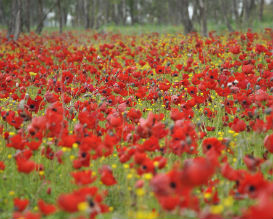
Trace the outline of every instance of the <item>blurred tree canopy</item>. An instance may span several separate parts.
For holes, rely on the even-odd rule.
[[[61,33],[65,26],[82,27],[89,29],[97,29],[108,24],[123,25],[146,24],[160,24],[183,25],[185,33],[196,31],[195,26],[199,26],[202,34],[207,36],[207,22],[212,21],[225,24],[228,31],[233,31],[232,24],[240,25],[246,27],[251,27],[254,20],[263,20],[265,6],[269,4],[273,4],[273,0],[166,0],[70,0],[0,0],[0,25],[8,28],[8,37],[16,40],[21,32],[35,31],[40,34],[45,26],[58,26]]]

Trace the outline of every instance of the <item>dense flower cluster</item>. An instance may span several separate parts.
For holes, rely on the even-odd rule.
[[[250,30],[246,33],[235,32],[228,35],[216,35],[212,31],[206,39],[196,34],[186,35],[162,35],[155,33],[138,36],[86,32],[82,33],[46,34],[39,36],[32,34],[22,36],[16,43],[8,40],[0,33],[0,110],[1,114],[0,131],[1,135],[0,158],[0,185],[2,189],[0,198],[2,214],[15,219],[38,219],[55,213],[56,218],[94,218],[99,214],[115,212],[137,218],[167,218],[170,213],[187,217],[208,218],[272,218],[273,192],[272,172],[273,134],[273,30],[265,29],[263,33],[254,33]]]

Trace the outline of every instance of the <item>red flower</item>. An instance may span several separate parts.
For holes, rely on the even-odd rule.
[[[111,168],[108,166],[104,165],[99,171],[101,175],[101,181],[104,185],[111,186],[116,184],[117,182],[114,176],[113,175]]]
[[[209,159],[202,157],[198,157],[194,159],[189,159],[184,161],[183,170],[182,168],[181,177],[182,183],[187,186],[193,187],[203,185],[207,183],[208,181],[213,175],[215,171],[215,166]]]
[[[79,211],[81,209],[78,209],[80,203],[85,202],[88,204],[88,211],[92,213],[90,213],[90,218],[93,218],[96,214],[108,212],[108,207],[102,203],[103,199],[103,197],[99,194],[98,193],[98,189],[95,187],[85,187],[87,188],[82,188],[75,191],[69,194],[64,194],[60,195],[57,201],[61,209],[67,212],[72,213]]]
[[[38,202],[38,206],[40,210],[44,215],[48,215],[52,214],[56,211],[56,207],[53,205],[45,203],[41,198]]]
[[[75,194],[71,193],[73,194],[64,194],[59,196],[58,200],[58,204],[61,209],[68,212],[73,213],[78,211],[78,204],[85,201],[85,196],[79,196]]]
[[[193,96],[197,95],[197,88],[195,87],[188,87],[187,91],[189,95]]]
[[[205,153],[209,151],[213,150],[219,154],[221,153],[221,152],[225,147],[217,138],[211,137],[212,138],[208,138],[204,139],[202,145],[203,149],[203,153]]]
[[[9,139],[9,144],[8,142],[7,147],[14,147],[12,148],[17,149],[21,150],[24,149],[25,145],[25,141],[22,137],[21,134],[17,134],[15,135]]]
[[[27,107],[29,111],[37,113],[39,109],[41,103],[43,99],[41,96],[38,96],[34,99],[36,100],[32,100],[29,96],[27,103]]]
[[[264,178],[262,173],[260,172],[258,172],[252,175],[250,173],[246,173],[239,182],[239,185],[238,192],[242,194],[248,194],[250,197],[255,198],[259,195],[266,189],[269,184],[268,183]]]
[[[129,118],[131,120],[136,123],[138,122],[141,117],[142,114],[141,111],[134,109],[136,108],[131,108],[127,114],[127,115]]]
[[[242,120],[237,119],[239,118],[235,118],[233,122],[228,125],[232,128],[230,129],[234,130],[236,132],[241,132],[245,130],[246,129],[246,125],[244,121]]]
[[[35,169],[36,164],[33,161],[25,159],[26,158],[20,158],[16,160],[17,168],[19,172],[22,172],[27,174],[31,172]]]
[[[165,67],[163,66],[158,65],[156,68],[156,73],[159,74],[164,74],[165,72]]]
[[[269,152],[272,153],[273,153],[273,134],[269,135],[267,135],[264,140],[264,145]]]
[[[254,219],[258,218],[263,219],[273,218],[273,213],[272,209],[273,203],[272,197],[267,194],[264,194],[259,197],[259,199],[258,204],[252,206],[247,209],[243,215],[242,218],[247,219]]]
[[[248,170],[252,171],[256,171],[257,167],[261,166],[260,165],[263,161],[263,159],[259,158],[255,158],[254,156],[250,155],[246,155],[243,159],[244,162],[248,169]]]
[[[243,65],[242,68],[242,72],[246,74],[249,74],[253,73],[254,66],[251,64],[246,64],[248,65]]]
[[[5,170],[5,165],[3,161],[0,161],[0,170],[3,170],[1,171]]]
[[[164,210],[170,211],[174,210],[177,206],[179,206],[180,201],[180,197],[175,195],[173,196],[164,196],[159,198],[158,200],[161,206]]]
[[[20,211],[21,212],[25,210],[29,203],[29,200],[28,199],[24,199],[14,198],[13,203],[14,201],[14,207],[16,211]]]
[[[12,219],[40,219],[40,217],[41,217],[39,213],[33,213],[29,211],[23,213],[19,212],[14,212],[13,215]]]
[[[96,177],[92,177],[92,171],[90,170],[83,170],[85,171],[72,172],[71,175],[72,175],[74,179],[76,184],[79,185],[85,185],[90,184],[96,180]]]

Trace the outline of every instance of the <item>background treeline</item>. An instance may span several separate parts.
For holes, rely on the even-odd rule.
[[[273,0],[0,0],[0,25],[8,28],[8,37],[12,36],[16,40],[20,32],[27,32],[34,31],[40,34],[45,26],[58,26],[61,33],[64,27],[68,26],[77,27],[83,27],[87,29],[98,29],[105,25],[112,24],[120,26],[125,25],[143,24],[176,25],[183,24],[185,33],[189,33],[198,29],[203,35],[207,35],[208,29],[208,22],[220,23],[224,25],[229,31],[233,31],[233,28],[244,27],[251,27],[254,21],[263,21],[264,17],[264,9],[273,5]]]

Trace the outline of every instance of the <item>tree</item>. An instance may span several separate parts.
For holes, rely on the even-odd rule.
[[[44,21],[46,20],[47,16],[56,6],[59,0],[58,0],[53,4],[52,5],[45,14],[44,11],[44,4],[43,0],[38,0],[38,12],[40,19],[39,18],[38,23],[36,29],[36,31],[35,32],[39,34],[41,33],[44,26]]]
[[[89,16],[90,12],[90,0],[85,0],[84,3],[84,7],[85,11],[84,9],[85,17],[85,29],[89,29],[91,27],[90,24],[90,14]]]
[[[57,9],[58,13],[59,25],[59,32],[62,33],[63,31],[63,18],[62,13],[61,0],[57,0],[57,5],[58,11]]]
[[[206,0],[198,0],[199,9],[200,15],[201,31],[201,32],[203,36],[207,36],[207,4]]]
[[[5,24],[5,16],[4,7],[3,0],[0,0],[0,20],[1,24]]]
[[[30,0],[26,0],[25,2],[24,13],[25,11],[24,16],[25,20],[24,18],[24,24],[26,28],[26,31],[29,32],[30,32],[31,25],[30,20],[30,10],[31,4]]]
[[[263,20],[263,16],[264,4],[264,0],[260,0],[259,13],[259,20],[262,21]]]
[[[228,2],[224,0],[221,0],[222,12],[224,20],[225,23],[229,31],[232,32],[233,30],[232,26],[231,25],[229,19],[231,19],[227,16],[230,14],[229,11],[230,8]]]
[[[253,16],[254,18],[254,16],[253,12],[256,6],[255,4],[255,0],[243,0],[243,6],[244,22],[246,26],[247,24],[247,27],[250,27],[252,22],[251,23]]]
[[[180,10],[181,8],[182,16],[182,22],[184,27],[184,31],[186,35],[187,34],[194,31],[193,24],[190,18],[188,9],[189,7],[189,1],[187,0],[180,0],[182,1],[177,0],[179,1],[176,3],[180,3],[179,6]]]
[[[11,15],[9,20],[8,29],[8,33],[7,37],[9,40],[14,39],[12,40],[17,40],[19,36],[21,29],[21,20],[22,4],[21,0],[12,0],[10,12],[11,12]]]

